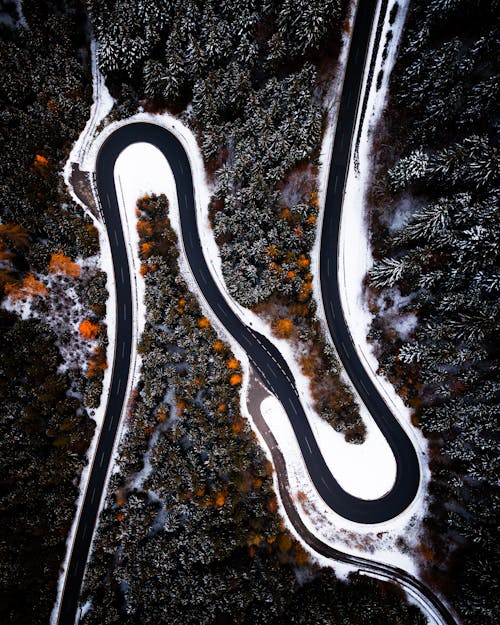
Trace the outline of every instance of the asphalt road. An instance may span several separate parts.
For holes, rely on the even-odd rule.
[[[417,456],[409,439],[377,393],[358,358],[345,322],[339,297],[337,270],[338,236],[343,192],[358,99],[373,16],[375,2],[361,2],[356,18],[337,124],[323,226],[320,265],[323,301],[332,337],[344,365],[359,393],[387,440],[396,458],[397,477],[393,488],[383,498],[368,501],[354,497],[342,489],[330,472],[321,454],[301,404],[291,372],[278,350],[264,337],[242,323],[225,301],[211,275],[204,258],[198,233],[191,171],[187,155],[177,138],[163,127],[147,123],[133,123],[120,127],[105,141],[97,157],[96,182],[112,251],[117,297],[116,352],[106,414],[82,507],[62,598],[59,619],[60,625],[74,625],[80,590],[102,493],[104,488],[128,380],[132,339],[132,309],[131,286],[125,243],[118,206],[113,173],[115,161],[124,148],[135,142],[148,142],[160,149],[169,162],[175,178],[181,218],[182,235],[187,257],[193,274],[209,305],[225,327],[241,345],[269,390],[279,398],[286,410],[296,435],[311,478],[324,501],[340,515],[352,521],[371,524],[389,520],[404,510],[414,499],[420,480]]]
[[[114,184],[113,170],[116,159],[125,148],[135,142],[147,142],[158,148],[167,158],[175,178],[180,211],[183,242],[191,270],[208,304],[227,330],[238,341],[271,392],[280,399],[288,414],[312,479],[318,491],[327,504],[344,518],[363,523],[378,523],[392,518],[405,509],[412,501],[418,488],[419,478],[418,462],[412,445],[405,433],[377,395],[357,357],[346,326],[338,323],[332,327],[335,338],[344,350],[341,354],[362,383],[360,393],[382,428],[395,455],[397,467],[397,477],[393,488],[382,498],[375,500],[362,500],[344,491],[331,474],[319,449],[299,398],[292,373],[278,349],[263,336],[242,323],[222,296],[207,266],[198,233],[192,179],[188,158],[179,140],[167,130],[154,124],[141,122],[128,124],[116,130],[103,145],[98,156],[97,184],[108,229],[114,258],[118,258],[120,272],[125,261],[125,248],[119,248],[121,239],[116,233],[119,212]],[[333,286],[323,294],[331,294],[332,300],[325,300],[326,307],[340,307],[336,285],[336,275],[331,275]],[[131,340],[131,334],[124,335],[118,324],[118,345]],[[117,290],[130,294],[130,287],[117,281]],[[375,411],[385,409],[381,418]],[[367,396],[363,386],[371,390]],[[126,386],[124,377],[122,391]]]

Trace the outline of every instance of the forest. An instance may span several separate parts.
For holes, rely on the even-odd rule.
[[[431,444],[431,500],[422,548],[425,576],[440,587],[466,623],[498,623],[498,563],[496,511],[498,507],[498,422],[499,372],[497,336],[499,321],[499,232],[498,195],[499,175],[498,138],[499,52],[498,3],[475,0],[444,2],[412,1],[401,52],[391,80],[390,100],[375,143],[389,147],[374,154],[375,164],[371,194],[371,216],[376,263],[368,280],[375,315],[370,335],[379,352],[381,371],[395,383],[404,399],[416,409],[416,420]],[[397,333],[386,312],[396,306],[402,313],[416,313],[419,322],[408,337]]]
[[[118,120],[138,111],[139,102],[145,111],[159,112],[166,110],[179,115],[196,134],[209,176],[216,188],[210,204],[211,225],[220,250],[224,277],[230,294],[242,305],[252,308],[269,322],[277,336],[293,341],[303,373],[309,377],[318,413],[351,443],[362,443],[366,432],[351,391],[340,377],[340,366],[317,319],[310,267],[310,252],[315,239],[318,210],[317,163],[325,117],[324,99],[334,75],[348,3],[330,0],[272,2],[253,0],[233,2],[187,1],[147,3],[88,0],[89,12],[99,46],[99,66],[117,103],[110,116]]]
[[[95,426],[89,413],[100,401],[103,360],[90,378],[85,354],[96,362],[98,355],[88,351],[106,344],[106,332],[103,326],[99,340],[90,341],[77,330],[85,312],[88,322],[99,328],[107,297],[103,276],[91,259],[100,251],[96,228],[67,194],[60,174],[71,147],[84,125],[89,114],[91,95],[85,13],[78,1],[52,2],[24,0],[20,17],[14,2],[0,2],[0,116],[0,302],[0,622],[12,624],[47,624],[54,603],[59,569],[66,552],[66,541],[76,510],[79,478]]]
[[[141,378],[128,413],[127,431],[122,440],[117,465],[111,481],[83,591],[82,603],[86,608],[83,625],[123,625],[224,623],[228,625],[340,623],[375,625],[399,624],[422,625],[425,621],[418,608],[408,606],[400,590],[357,575],[348,583],[339,581],[330,569],[317,567],[285,527],[278,513],[272,482],[272,469],[240,411],[241,369],[228,344],[219,339],[179,274],[177,240],[168,218],[168,199],[163,195],[142,198],[137,205],[141,266],[146,286],[147,320],[139,348],[142,358]]]
[[[0,619],[12,625],[48,623],[78,495],[78,483],[95,426],[91,418],[100,401],[108,332],[105,325],[106,276],[98,267],[99,242],[96,227],[66,192],[61,172],[73,144],[88,120],[91,102],[90,37],[98,41],[98,60],[116,104],[109,119],[122,119],[140,110],[176,113],[196,134],[215,193],[210,208],[211,223],[222,255],[224,276],[233,297],[268,319],[277,335],[295,341],[304,372],[310,376],[318,411],[352,442],[361,443],[365,432],[351,392],[339,379],[340,369],[316,318],[310,266],[319,210],[317,188],[319,146],[325,127],[325,103],[346,25],[346,0],[159,0],[155,3],[130,0],[0,0],[0,139],[0,468]],[[369,336],[379,356],[380,367],[415,411],[415,420],[431,443],[431,499],[420,552],[424,578],[447,597],[465,623],[487,625],[496,623],[498,468],[497,436],[498,363],[495,338],[498,325],[498,158],[496,132],[498,113],[498,0],[412,0],[405,34],[391,84],[390,101],[376,135],[370,209],[375,264],[366,285],[375,319]],[[178,242],[169,222],[167,197],[150,196],[137,201],[141,272],[146,285],[147,324],[139,346],[142,376],[131,401],[116,472],[112,476],[82,594],[84,624],[282,624],[423,625],[425,618],[394,585],[355,575],[343,582],[313,561],[283,525],[272,486],[272,468],[239,410],[242,369],[227,344],[217,336],[178,272]],[[399,335],[386,311],[416,314],[419,323],[410,334]]]

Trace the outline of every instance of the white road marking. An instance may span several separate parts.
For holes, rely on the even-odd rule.
[[[312,451],[309,441],[307,437],[305,437],[305,441],[306,443],[310,454],[312,455]]]

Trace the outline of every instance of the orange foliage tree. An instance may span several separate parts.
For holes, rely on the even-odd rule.
[[[152,254],[154,245],[150,242],[144,242],[140,244],[140,246],[141,258],[146,259]]]
[[[233,422],[231,426],[233,433],[237,434],[243,430],[245,423],[245,422],[241,416],[237,416]]]
[[[242,377],[240,374],[236,373],[235,373],[230,376],[229,382],[231,386],[235,386],[241,383],[242,379]]]
[[[290,535],[287,533],[281,533],[278,539],[278,545],[280,552],[285,553],[289,551],[292,547],[293,544]]]
[[[141,239],[143,239],[152,235],[153,231],[152,225],[148,222],[142,220],[137,222],[137,230],[139,235]]]
[[[92,340],[96,339],[100,331],[100,327],[98,323],[94,323],[87,319],[84,319],[79,326],[79,331],[82,336],[87,339]]]
[[[22,282],[9,283],[5,284],[4,289],[5,294],[8,295],[11,301],[17,301],[26,297],[42,296],[46,296],[48,293],[46,286],[42,282],[38,281],[32,273],[27,275]]]
[[[206,328],[210,327],[211,324],[208,318],[204,317],[203,317],[198,320],[198,324],[197,324],[199,328]]]
[[[292,216],[291,213],[290,209],[287,207],[283,209],[282,209],[279,214],[279,218],[283,220],[290,221]]]
[[[227,367],[230,369],[235,370],[239,368],[239,362],[236,358],[232,357],[227,361]]]
[[[145,276],[146,274],[151,272],[154,273],[157,269],[157,265],[153,264],[142,264],[140,267],[139,271],[141,276]]]
[[[38,154],[36,154],[33,163],[33,169],[38,172],[43,174],[47,171],[48,167],[48,159],[42,155]]]
[[[49,265],[49,271],[54,274],[61,273],[68,276],[73,278],[77,278],[80,274],[80,266],[72,261],[70,257],[64,255],[61,249],[59,252],[51,254],[51,259]]]
[[[88,359],[87,364],[88,366],[86,375],[90,378],[98,376],[102,372],[107,369],[106,356],[106,352],[103,346],[96,346],[93,351],[92,356]]]
[[[288,318],[279,318],[274,321],[272,325],[272,330],[278,337],[282,338],[286,338],[290,337],[294,327],[292,321]]]
[[[300,269],[306,269],[310,266],[310,262],[308,258],[303,254],[300,254],[298,261],[297,259],[297,264]]]
[[[0,240],[7,241],[16,247],[25,248],[29,246],[29,239],[27,230],[22,226],[11,222],[3,224],[0,224]]]
[[[298,298],[300,302],[306,302],[310,297],[312,290],[312,281],[310,280],[306,280],[302,285],[299,293]]]

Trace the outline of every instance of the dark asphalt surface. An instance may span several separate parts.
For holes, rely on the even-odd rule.
[[[134,123],[120,127],[105,141],[97,157],[96,181],[112,252],[117,295],[116,352],[106,414],[79,521],[62,598],[59,620],[60,625],[73,625],[77,609],[79,594],[101,497],[105,484],[129,375],[132,334],[132,311],[131,282],[113,175],[115,161],[124,148],[136,142],[148,142],[160,149],[168,160],[176,181],[184,246],[192,272],[209,305],[225,327],[246,351],[252,364],[271,392],[280,399],[289,416],[312,480],[324,501],[341,516],[353,521],[370,524],[389,520],[404,510],[413,500],[419,485],[419,468],[416,453],[409,439],[377,393],[359,360],[351,340],[341,307],[337,281],[338,234],[343,191],[358,100],[375,3],[362,1],[360,5],[353,32],[334,145],[323,227],[320,266],[324,305],[331,333],[344,366],[393,451],[397,466],[397,477],[393,488],[382,498],[370,501],[354,497],[344,491],[331,474],[321,454],[300,402],[292,374],[277,348],[263,336],[242,324],[225,301],[212,278],[204,258],[198,233],[191,172],[187,156],[180,142],[166,129],[150,123]]]

